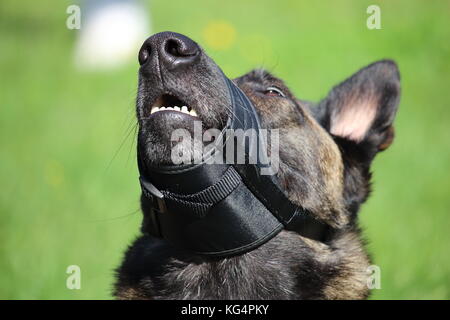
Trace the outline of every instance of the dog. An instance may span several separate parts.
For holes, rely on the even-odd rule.
[[[370,166],[375,155],[391,146],[394,136],[393,124],[400,98],[400,75],[396,63],[390,60],[381,60],[368,65],[331,89],[326,97],[317,103],[296,98],[282,80],[262,69],[256,69],[232,81],[253,105],[259,118],[261,129],[279,129],[279,168],[273,178],[287,200],[308,211],[313,217],[333,230],[320,241],[285,228],[260,245],[245,252],[223,257],[198,254],[160,237],[155,237],[150,229],[156,205],[144,193],[140,196],[143,214],[142,233],[127,250],[121,265],[117,270],[114,296],[119,299],[366,299],[369,295],[368,268],[371,264],[358,223],[358,211],[370,194]],[[139,53],[140,68],[136,110],[139,127],[138,138],[138,156],[141,161],[141,176],[149,168],[173,165],[171,133],[180,127],[192,133],[194,120],[201,121],[203,128],[224,128],[230,115],[230,107],[233,103],[222,72],[198,44],[186,36],[171,32],[163,32],[152,36],[145,41]],[[244,212],[258,216],[255,207],[247,206]]]

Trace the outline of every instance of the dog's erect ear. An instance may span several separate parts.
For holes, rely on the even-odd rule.
[[[333,88],[325,99],[319,103],[317,114],[317,120],[336,138],[337,142],[341,141],[359,145],[370,159],[379,151],[386,149],[392,142],[394,134],[392,125],[398,106],[400,95],[400,78],[398,69],[394,61],[384,60],[372,64],[362,69],[346,80]]]
[[[397,66],[393,61],[383,60],[372,64],[360,70],[343,82],[333,88],[325,99],[320,102],[313,112],[314,116],[332,136],[341,149],[344,165],[344,197],[347,208],[352,217],[355,217],[360,205],[366,200],[370,190],[370,163],[378,152],[386,149],[392,143],[394,135],[393,122],[398,106],[400,95],[400,78]]]

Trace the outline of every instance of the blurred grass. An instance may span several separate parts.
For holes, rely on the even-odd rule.
[[[177,3],[158,0],[150,3],[154,32],[169,30],[180,32],[198,40],[229,76],[237,76],[257,66],[264,66],[286,80],[297,95],[305,99],[318,100],[334,85],[361,67],[377,59],[394,58],[401,69],[403,94],[396,125],[397,135],[393,147],[378,157],[374,165],[374,193],[360,213],[375,263],[382,269],[382,289],[373,291],[373,299],[450,299],[449,215],[450,207],[450,114],[448,93],[450,82],[450,1],[330,1],[312,2],[259,0],[218,2],[196,0]],[[31,3],[3,0],[0,4],[0,177],[2,184],[0,195],[0,299],[109,299],[114,269],[119,263],[126,245],[137,235],[140,222],[139,195],[134,150],[134,105],[137,65],[135,61],[120,70],[100,73],[80,73],[72,66],[72,53],[76,32],[65,28],[67,1],[42,1]],[[80,265],[82,272],[82,290],[66,290],[66,267],[72,264]],[[366,25],[366,7],[377,3],[382,9],[382,30],[367,30]]]

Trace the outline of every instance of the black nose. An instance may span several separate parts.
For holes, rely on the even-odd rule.
[[[162,32],[152,36],[145,41],[139,52],[139,63],[143,66],[150,67],[159,62],[160,65],[169,70],[173,70],[185,66],[191,65],[197,61],[200,54],[200,48],[194,41],[183,35],[171,32]]]

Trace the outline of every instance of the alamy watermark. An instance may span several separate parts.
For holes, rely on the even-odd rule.
[[[66,12],[69,15],[66,20],[66,25],[68,29],[72,30],[76,29],[77,30],[81,28],[81,10],[79,6],[77,5],[71,5],[67,7]]]
[[[381,289],[381,269],[379,266],[375,265],[370,265],[366,270],[367,276],[368,274],[367,281],[367,287],[372,290],[373,289]]]
[[[79,266],[77,265],[71,265],[67,267],[66,272],[69,275],[66,280],[66,285],[67,289],[72,290],[77,290],[81,289],[81,270]]]
[[[377,29],[381,29],[381,10],[379,6],[377,5],[370,5],[369,7],[368,5],[366,12],[371,15],[367,18],[366,24],[368,29],[371,30]]]
[[[171,137],[172,146],[171,153],[171,159],[174,165],[205,163],[210,164],[259,164],[261,175],[273,175],[277,173],[279,169],[279,129],[250,129],[246,130],[240,129],[227,129],[223,130],[215,129],[208,129],[203,132],[201,121],[194,121],[193,137],[190,131],[183,129],[177,129],[172,132]]]

